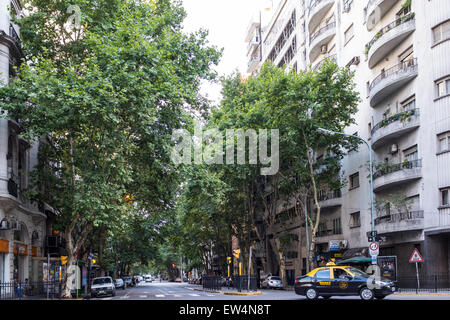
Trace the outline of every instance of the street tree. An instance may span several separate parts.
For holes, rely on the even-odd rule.
[[[20,26],[25,59],[18,71],[19,77],[12,80],[9,86],[0,89],[0,106],[5,116],[17,119],[21,126],[21,135],[32,143],[40,143],[40,162],[33,174],[28,196],[31,200],[47,203],[56,210],[59,227],[66,238],[69,264],[75,264],[77,253],[95,229],[109,230],[112,225],[121,223],[128,211],[124,195],[133,195],[136,204],[150,214],[173,207],[174,192],[179,182],[177,171],[170,161],[171,132],[184,126],[188,110],[204,110],[206,101],[198,95],[199,81],[215,77],[209,68],[217,62],[220,54],[215,48],[208,46],[205,31],[188,34],[182,33],[182,21],[186,14],[179,3],[167,0],[141,1],[125,0],[71,1],[70,5],[75,11],[70,11],[68,1],[26,0],[23,5],[29,14],[17,22]],[[70,289],[65,285],[63,296],[70,297]]]

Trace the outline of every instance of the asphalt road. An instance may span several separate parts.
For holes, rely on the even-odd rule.
[[[246,300],[305,300],[306,298],[302,296],[296,295],[294,291],[284,290],[262,290],[262,295],[250,295],[246,296],[228,295],[220,293],[214,293],[199,291],[195,289],[201,289],[201,286],[195,285],[190,285],[186,283],[173,283],[156,281],[151,283],[141,283],[134,287],[128,288],[124,290],[120,289],[116,291],[116,297],[104,297],[94,298],[93,300],[173,300],[237,300],[241,301]],[[450,300],[450,294],[448,295],[391,295],[385,298],[385,300]],[[359,300],[361,299],[357,296],[353,297],[332,297],[332,299]]]

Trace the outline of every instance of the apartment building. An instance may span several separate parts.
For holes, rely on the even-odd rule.
[[[269,60],[279,66],[317,69],[326,58],[335,60],[340,67],[348,67],[354,72],[356,86],[362,100],[355,116],[356,124],[346,128],[345,133],[357,135],[368,141],[375,161],[374,172],[374,191],[376,202],[375,230],[387,240],[381,243],[380,256],[396,256],[398,275],[415,275],[415,265],[408,262],[414,248],[418,248],[426,261],[419,266],[422,275],[448,275],[450,271],[450,60],[450,2],[446,0],[312,0],[300,1],[282,0],[270,19],[254,24],[260,31],[259,42],[252,44],[249,54],[249,73],[257,72],[262,63]],[[340,190],[323,190],[320,195],[324,218],[318,234],[317,259],[334,257],[338,258],[367,255],[368,233],[371,229],[369,166],[369,149],[363,144],[359,149],[351,152],[342,162],[341,174],[346,177],[346,186]],[[305,258],[304,239],[297,247],[297,256],[291,264],[296,277],[302,273]],[[301,236],[302,230],[300,225],[296,232]]]
[[[24,197],[23,191],[28,185],[28,172],[36,165],[38,148],[37,144],[31,145],[20,136],[20,124],[13,119],[0,119],[0,282],[9,282],[15,280],[23,281],[27,279],[34,282],[42,279],[42,263],[36,258],[44,255],[44,241],[46,233],[46,215],[43,207],[32,203]],[[22,14],[22,9],[19,0],[0,1],[0,79],[2,85],[8,85],[10,78],[17,76],[14,67],[19,65],[22,55],[19,28],[11,21],[10,8],[19,18]]]

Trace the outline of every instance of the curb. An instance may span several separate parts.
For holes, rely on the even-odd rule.
[[[250,292],[246,293],[242,292],[223,292],[223,294],[228,295],[238,295],[242,296],[247,295],[260,295],[263,293],[260,291],[256,291],[258,292]]]
[[[450,293],[393,293],[393,295],[414,295],[418,296],[423,295],[450,295]]]

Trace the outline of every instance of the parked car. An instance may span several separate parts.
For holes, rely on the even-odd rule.
[[[116,289],[119,289],[120,288],[124,290],[125,288],[125,282],[122,280],[124,279],[118,278],[113,281],[115,281],[115,285]]]
[[[145,275],[144,278],[145,282],[152,282],[153,281],[152,276],[148,275]]]
[[[125,283],[126,286],[129,287],[135,286],[134,285],[131,277],[124,277],[123,279]]]
[[[175,282],[177,282],[181,283],[182,281],[182,279],[178,277],[173,281]]]
[[[102,295],[108,295],[115,296],[116,292],[116,290],[113,279],[110,277],[99,277],[93,279],[91,287],[91,298],[96,297]]]
[[[388,279],[381,277],[377,280],[372,280],[368,274],[356,268],[348,266],[330,266],[315,269],[309,273],[296,279],[294,287],[296,294],[306,296],[306,298],[312,300],[316,299],[320,296],[327,299],[333,296],[359,296],[364,300],[381,299],[395,292],[396,288],[394,282]]]
[[[269,276],[263,280],[261,284],[262,289],[263,288],[280,289],[284,288],[280,277],[276,276]]]

